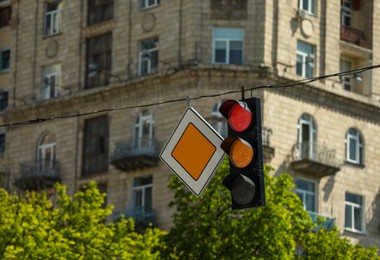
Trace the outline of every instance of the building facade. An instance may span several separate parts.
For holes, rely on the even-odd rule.
[[[122,212],[142,223],[153,221],[159,228],[170,229],[173,210],[167,206],[173,195],[167,188],[170,171],[159,159],[159,152],[189,104],[186,100],[224,136],[227,127],[217,110],[223,99],[240,99],[240,88],[245,85],[246,97],[254,96],[262,99],[263,137],[266,162],[275,168],[274,176],[288,171],[294,178],[296,192],[313,218],[320,214],[335,223],[346,237],[355,242],[380,246],[380,175],[376,172],[380,167],[380,101],[380,71],[376,66],[380,61],[379,3],[375,1],[345,0],[339,1],[297,0],[264,1],[254,0],[208,1],[127,0],[77,1],[55,0],[2,0],[0,4],[0,105],[1,112],[0,151],[1,186],[15,192],[30,189],[51,190],[56,180],[66,184],[71,195],[90,181],[97,181],[101,190],[107,193],[106,202],[115,206],[115,214]]]

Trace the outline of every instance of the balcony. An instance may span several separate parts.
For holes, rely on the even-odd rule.
[[[156,140],[152,139],[138,139],[127,142],[116,143],[115,149],[111,158],[110,163],[118,169],[126,172],[144,168],[149,167],[153,167],[158,165],[159,159],[160,146]]]
[[[318,225],[312,230],[316,231],[321,228],[325,228],[326,230],[330,230],[334,227],[336,226],[335,219],[336,218],[331,218],[321,215],[320,215],[317,213],[309,211],[309,215],[313,222],[313,223],[318,224],[319,218],[323,218],[319,225]]]
[[[25,163],[20,164],[20,170],[19,174],[16,178],[14,185],[21,189],[26,190],[40,190],[53,187],[56,182],[60,181],[59,172],[60,167],[60,163],[56,160],[39,160],[36,161]]]
[[[262,129],[262,139],[263,151],[263,155],[264,163],[268,163],[273,159],[275,152],[275,148],[271,146],[270,139],[270,138],[272,134],[272,129],[264,127]]]
[[[118,221],[122,216],[127,219],[127,218],[131,218],[134,219],[136,226],[141,228],[148,227],[151,223],[154,227],[156,218],[155,212],[153,209],[149,208],[139,207],[134,207],[136,208],[123,209],[115,210],[112,214],[113,221]]]
[[[293,169],[300,172],[311,175],[315,177],[323,177],[333,175],[340,170],[338,162],[336,158],[336,153],[335,149],[331,149],[317,143],[313,142],[302,142],[302,143],[294,145],[293,161],[290,164]]]
[[[341,40],[354,44],[361,47],[369,49],[370,47],[369,43],[365,38],[364,32],[354,28],[347,26],[341,25],[341,37],[340,35]]]

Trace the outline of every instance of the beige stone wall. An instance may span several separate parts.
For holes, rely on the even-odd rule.
[[[20,163],[36,160],[37,142],[44,133],[51,133],[57,142],[57,158],[61,163],[61,179],[72,195],[80,186],[92,180],[107,184],[107,202],[115,205],[115,209],[128,208],[131,204],[133,177],[153,175],[153,207],[157,212],[157,221],[161,228],[170,229],[172,209],[167,208],[173,194],[167,189],[168,177],[172,174],[162,162],[158,166],[129,172],[120,171],[110,164],[108,171],[92,177],[81,178],[83,143],[83,132],[86,119],[107,113],[110,124],[109,153],[113,153],[116,143],[131,139],[137,115],[146,108],[153,112],[155,124],[155,137],[164,145],[187,106],[186,101],[143,107],[138,106],[182,98],[221,93],[231,90],[237,90],[235,94],[192,100],[191,105],[206,118],[210,117],[212,106],[221,99],[240,98],[239,89],[274,84],[283,84],[303,79],[295,74],[296,51],[297,39],[316,45],[315,76],[338,72],[341,52],[366,58],[372,57],[371,64],[379,64],[379,33],[376,29],[380,19],[373,20],[372,29],[372,50],[345,44],[340,39],[340,8],[338,2],[318,3],[315,16],[306,15],[306,22],[296,16],[298,0],[266,1],[247,1],[246,19],[216,19],[211,9],[211,1],[161,1],[161,5],[140,11],[136,1],[115,1],[114,20],[87,27],[87,7],[84,1],[63,1],[62,12],[62,34],[47,37],[43,36],[43,1],[13,1],[13,10],[19,19],[10,36],[17,61],[12,86],[17,98],[26,100],[27,105],[16,101],[16,107],[10,107],[1,119],[8,123],[21,122],[54,116],[73,115],[67,119],[58,119],[40,124],[7,127],[6,153],[0,160],[0,166],[8,167],[14,177],[18,175]],[[261,98],[263,103],[263,125],[272,129],[271,144],[275,150],[275,155],[270,163],[276,170],[273,174],[288,172],[295,176],[310,179],[316,182],[318,187],[318,209],[320,214],[336,218],[337,225],[343,231],[345,190],[365,196],[366,234],[342,233],[351,239],[380,246],[378,210],[380,178],[376,170],[380,168],[379,158],[380,106],[380,70],[367,71],[364,83],[369,92],[364,95],[344,91],[337,77],[327,79],[305,86],[275,90],[253,91],[253,95]],[[315,119],[318,131],[317,141],[336,150],[336,157],[340,162],[340,170],[335,176],[318,178],[295,172],[289,166],[292,160],[291,152],[297,140],[297,122],[302,113],[307,113]],[[86,39],[103,33],[112,32],[112,73],[111,85],[84,91],[86,60]],[[244,28],[244,66],[212,64],[212,36],[214,27],[235,27]],[[152,37],[159,37],[159,73],[137,78],[139,42]],[[38,100],[42,68],[54,64],[61,64],[63,89],[69,88],[70,92],[62,90],[62,94],[58,99],[43,101]],[[363,134],[365,146],[365,167],[361,168],[345,163],[345,134],[349,127],[356,127]],[[373,11],[374,18],[380,9],[377,2],[366,6]],[[98,113],[101,109],[124,108],[128,109]],[[89,112],[95,113],[78,117],[73,116]],[[0,74],[0,88],[4,81]],[[247,90],[246,98],[252,94]]]

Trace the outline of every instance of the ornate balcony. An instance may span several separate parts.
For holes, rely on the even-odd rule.
[[[330,218],[319,214],[314,212],[309,211],[309,214],[313,222],[313,223],[318,224],[318,220],[320,217],[325,219],[313,229],[316,231],[321,228],[325,228],[326,230],[330,230],[334,227],[336,226],[335,219],[336,218]]]
[[[313,142],[302,142],[294,146],[293,160],[290,164],[293,169],[297,171],[317,177],[322,177],[326,176],[333,175],[340,170],[338,162],[336,158],[336,152],[334,149],[330,149],[323,145]]]
[[[149,208],[139,207],[134,207],[136,208],[132,208],[124,209],[114,210],[112,215],[113,221],[118,221],[122,216],[125,218],[133,218],[135,222],[137,227],[143,228],[148,227],[151,223],[154,227],[156,221],[156,217],[155,212],[153,209]]]
[[[39,160],[36,161],[25,163],[20,164],[20,171],[18,176],[16,176],[15,185],[21,189],[26,190],[40,190],[53,187],[56,182],[60,181],[59,172],[60,167],[60,163],[56,160]]]
[[[341,26],[341,37],[340,35],[341,40],[357,45],[361,47],[369,49],[370,48],[369,43],[365,38],[364,32],[354,28],[342,25]]]
[[[157,165],[159,161],[160,146],[156,140],[152,139],[139,139],[126,142],[116,143],[115,149],[111,158],[110,163],[118,169],[126,172],[148,167],[152,167]]]
[[[269,163],[272,159],[274,156],[275,152],[275,148],[271,146],[270,139],[270,138],[272,134],[272,129],[264,127],[262,129],[262,139],[263,151],[263,155],[264,163]]]

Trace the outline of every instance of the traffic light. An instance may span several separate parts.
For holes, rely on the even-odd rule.
[[[239,209],[252,208],[261,206],[265,206],[265,193],[263,167],[262,146],[261,123],[261,114],[260,99],[256,98],[251,98],[244,100],[227,100],[220,106],[219,111],[228,121],[228,137],[222,142],[221,147],[229,156],[230,160],[230,174],[223,180],[223,184],[231,191],[232,203],[232,209]]]

